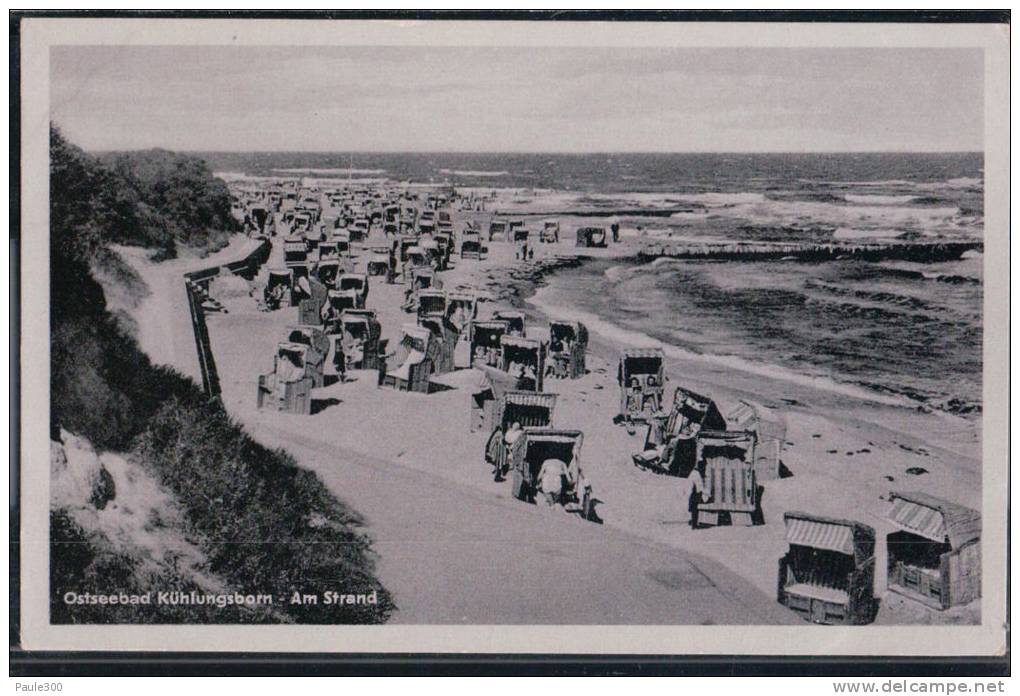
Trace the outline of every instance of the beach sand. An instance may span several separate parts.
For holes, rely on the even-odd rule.
[[[482,455],[488,433],[469,433],[470,393],[480,374],[470,369],[437,378],[451,388],[424,396],[376,387],[375,372],[354,372],[352,381],[316,390],[320,411],[308,417],[259,412],[255,407],[257,375],[271,371],[275,345],[297,321],[296,307],[264,314],[250,297],[239,293],[222,299],[229,313],[209,315],[208,326],[227,410],[264,443],[288,449],[301,464],[317,472],[336,495],[364,514],[380,558],[380,578],[396,595],[398,622],[546,623],[796,623],[800,620],[775,602],[777,561],[786,551],[783,512],[796,510],[856,520],[875,527],[880,539],[894,528],[884,518],[889,490],[921,490],[979,508],[981,486],[978,429],[972,421],[873,403],[819,387],[740,370],[710,360],[669,358],[667,390],[679,384],[714,398],[725,415],[739,398],[779,407],[789,427],[782,461],[793,476],[764,483],[764,526],[691,529],[688,524],[686,480],[637,470],[630,455],[643,447],[644,435],[613,424],[620,399],[615,375],[621,337],[592,321],[587,375],[577,380],[547,380],[546,389],[559,395],[553,424],[585,432],[582,462],[595,494],[603,526],[512,500],[507,482],[495,483]],[[445,289],[478,290],[480,318],[513,305],[527,310],[529,335],[542,335],[550,312],[570,320],[572,310],[543,300],[542,275],[576,255],[624,256],[636,250],[633,235],[607,250],[578,250],[571,239],[537,247],[533,262],[514,261],[512,243],[491,242],[486,261],[456,259],[454,268],[441,274]],[[156,359],[183,368],[195,359],[186,305],[171,299],[168,265],[160,264],[151,299],[141,306],[142,345]],[[977,623],[979,602],[939,613],[885,591],[885,544],[878,543],[875,594],[883,598],[877,623]],[[366,306],[377,311],[385,337],[396,343],[400,326],[415,319],[400,309],[404,288],[372,280]],[[532,588],[569,577],[579,596],[561,589],[538,601]],[[183,298],[182,268],[174,268],[178,290]],[[905,473],[912,466],[928,470],[920,477]],[[144,328],[158,317],[166,327]],[[470,213],[484,223],[490,214]],[[564,230],[578,221],[562,218]],[[535,564],[534,553],[549,561]]]

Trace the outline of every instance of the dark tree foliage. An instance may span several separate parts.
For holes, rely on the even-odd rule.
[[[98,249],[110,242],[139,245],[159,249],[167,256],[172,256],[176,248],[172,229],[166,219],[141,197],[136,186],[77,147],[67,142],[56,128],[51,128],[50,152],[51,248],[85,260],[92,259]]]
[[[190,246],[219,248],[227,242],[227,233],[237,225],[230,213],[231,203],[229,190],[223,181],[213,177],[206,163],[202,160],[160,149],[152,150],[105,155],[103,161],[124,181],[130,183],[133,195],[142,201],[147,211],[155,213],[165,223],[172,238]]]
[[[55,129],[51,133],[51,429],[55,434],[62,427],[89,439],[97,448],[127,451],[178,497],[197,544],[206,552],[212,570],[241,592],[271,593],[283,600],[292,592],[377,592],[379,604],[338,607],[307,605],[277,606],[271,614],[201,610],[116,612],[62,603],[60,588],[139,591],[131,557],[103,547],[60,512],[51,517],[51,613],[53,621],[87,623],[298,621],[304,623],[375,623],[385,621],[393,608],[392,600],[373,575],[373,556],[357,515],[333,497],[314,474],[296,466],[288,455],[259,446],[190,380],[169,369],[155,366],[107,310],[104,295],[89,269],[107,255],[109,243],[133,243],[172,252],[175,239],[191,243],[223,233],[209,226],[229,219],[229,197],[202,164],[165,152],[115,156],[113,170],[64,140]],[[160,589],[191,589],[183,578],[162,578]]]

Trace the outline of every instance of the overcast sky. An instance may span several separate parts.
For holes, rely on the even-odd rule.
[[[297,48],[189,47],[56,47],[51,52],[51,115],[70,140],[89,150],[161,147],[180,150],[441,151],[951,151],[983,149],[983,55],[978,49],[669,49],[303,47]]]

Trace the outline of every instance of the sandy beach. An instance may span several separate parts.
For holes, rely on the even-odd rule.
[[[856,520],[875,527],[880,539],[893,528],[885,519],[889,490],[920,490],[978,507],[980,499],[980,454],[976,422],[940,413],[924,413],[800,380],[738,369],[728,363],[667,353],[668,392],[680,385],[711,396],[725,414],[742,398],[780,410],[788,427],[782,462],[792,476],[764,483],[764,525],[691,530],[687,522],[688,480],[637,470],[630,456],[643,448],[644,435],[613,424],[619,401],[615,367],[621,350],[648,337],[631,337],[576,309],[556,304],[555,268],[578,263],[577,257],[623,257],[635,254],[642,239],[625,225],[625,239],[607,249],[577,249],[572,238],[537,246],[533,261],[515,261],[513,244],[492,241],[485,261],[455,259],[453,268],[440,274],[445,289],[477,292],[481,319],[500,308],[518,307],[528,314],[528,336],[543,336],[550,317],[584,321],[591,332],[587,374],[578,380],[547,380],[546,390],[558,394],[554,425],[584,431],[583,465],[593,488],[603,526],[512,500],[507,483],[494,483],[482,453],[489,433],[469,433],[470,393],[481,377],[476,370],[463,370],[433,378],[450,388],[423,396],[376,387],[375,372],[354,372],[350,381],[315,390],[321,410],[310,416],[258,412],[255,400],[257,375],[271,371],[274,346],[297,320],[297,308],[261,313],[240,278],[212,290],[229,312],[207,317],[226,409],[263,443],[285,448],[364,516],[380,557],[380,578],[396,595],[398,622],[549,623],[768,623],[798,621],[775,602],[776,562],[786,549],[783,513],[792,509]],[[143,346],[153,358],[193,375],[196,367],[180,273],[216,263],[207,259],[152,265],[136,254],[126,256],[153,290],[135,313]],[[877,623],[952,623],[977,621],[978,603],[939,613],[885,591],[885,572],[876,572],[876,594],[882,598]],[[401,325],[414,322],[401,308],[405,288],[372,278],[366,306],[377,312],[385,338],[396,343]],[[522,610],[535,595],[521,588],[569,577],[583,601],[562,597]],[[536,553],[549,555],[550,562],[522,577],[515,557]],[[216,256],[224,261],[243,255],[250,241],[240,238]],[[583,223],[584,218],[560,217],[564,230]],[[491,213],[465,213],[460,217],[486,223]],[[886,566],[884,544],[878,544],[876,568]],[[561,201],[544,202],[540,210],[554,209]],[[274,259],[281,253],[280,239],[275,239]],[[358,271],[368,254],[354,259]],[[922,466],[921,476],[906,472]]]

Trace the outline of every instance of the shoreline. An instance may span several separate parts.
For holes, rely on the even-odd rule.
[[[857,520],[876,528],[880,537],[896,529],[884,518],[885,497],[890,490],[925,490],[980,510],[981,504],[980,416],[974,420],[943,411],[923,412],[906,399],[884,404],[882,395],[860,388],[858,394],[840,393],[841,382],[835,392],[815,384],[791,382],[778,375],[742,370],[716,356],[666,351],[667,395],[677,383],[714,398],[724,414],[741,398],[780,408],[789,429],[783,462],[794,476],[767,483],[764,504],[767,520],[766,528],[782,527],[782,511],[800,509]],[[546,324],[551,317],[585,321],[584,312],[550,303],[547,298],[557,271],[589,262],[588,254],[569,258],[536,258],[537,267],[529,272],[511,265],[486,269],[490,284],[500,284],[500,274],[513,289],[504,295],[526,313],[530,323]],[[950,612],[933,613],[887,592],[888,606],[875,623],[964,622],[977,621],[978,606],[958,608]],[[696,532],[716,536],[709,556],[752,580],[765,592],[775,581],[771,573],[752,579],[747,572],[746,555],[714,544],[736,543],[733,527]],[[589,355],[604,364],[615,388],[615,357],[628,345],[617,337],[605,335],[600,320],[589,325]],[[671,545],[703,551],[697,539],[673,538]],[[885,590],[884,574],[876,574],[876,595]],[[619,429],[609,423],[610,413],[601,413],[603,427]],[[904,473],[915,466],[927,471],[917,477]],[[640,448],[641,432],[632,439],[635,452]],[[833,499],[832,490],[842,491],[844,500]],[[770,541],[778,549],[783,539],[773,536]],[[875,560],[878,568],[885,563],[884,552]],[[741,545],[749,554],[756,555],[750,546]],[[650,483],[656,475],[642,474]],[[633,257],[618,255],[622,263]]]

